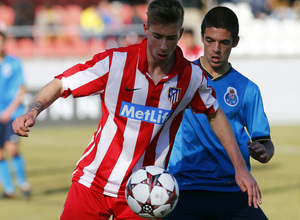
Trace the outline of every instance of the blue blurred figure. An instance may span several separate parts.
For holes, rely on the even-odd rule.
[[[25,108],[21,103],[22,98],[26,91],[25,86],[21,62],[18,59],[6,54],[4,48],[5,47],[6,35],[4,32],[0,32],[0,105],[0,180],[3,186],[4,191],[0,198],[10,198],[15,196],[16,190],[11,172],[10,164],[6,158],[5,160],[5,151],[7,151],[11,157],[11,163],[18,185],[26,198],[30,197],[30,187],[26,179],[24,159],[19,153],[18,147],[19,137],[14,132],[12,128],[12,123],[14,119],[24,113]]]

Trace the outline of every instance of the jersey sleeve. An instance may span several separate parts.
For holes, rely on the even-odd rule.
[[[74,98],[76,97],[80,97],[94,95],[103,93],[107,80],[107,74],[109,73],[110,63],[110,57],[111,53],[108,51],[107,51],[94,55],[93,59],[83,64],[78,64],[72,67],[65,71],[61,74],[54,77],[61,80],[63,85],[64,91],[61,97],[67,97],[72,94]]]
[[[194,113],[203,113],[207,115],[209,115],[215,112],[219,107],[218,100],[217,102],[215,90],[210,86],[208,85],[208,81],[206,75],[203,74],[202,81],[200,85],[191,102],[190,101],[190,106],[192,109]]]
[[[246,127],[250,136],[252,140],[252,141],[259,140],[269,140],[270,138],[270,128],[269,124],[268,119],[264,111],[263,103],[261,94],[258,86],[251,81],[250,80],[245,91],[244,100],[244,107],[246,114],[246,119],[245,117],[246,123]]]

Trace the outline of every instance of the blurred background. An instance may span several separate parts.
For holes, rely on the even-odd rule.
[[[6,48],[8,53],[15,55],[21,58],[24,64],[25,74],[27,85],[29,91],[24,101],[26,105],[30,103],[38,90],[56,75],[77,63],[87,61],[95,54],[107,48],[130,45],[139,42],[144,36],[142,24],[146,21],[147,0],[123,0],[117,1],[107,0],[0,0],[0,29],[6,31],[8,35]],[[181,0],[185,10],[185,17],[184,26],[186,31],[179,44],[188,59],[194,60],[202,54],[202,45],[200,35],[200,28],[203,15],[212,7],[218,5],[226,5],[236,12],[240,23],[240,35],[241,39],[238,46],[233,49],[231,59],[233,66],[258,84],[262,90],[266,111],[272,124],[300,124],[300,90],[299,86],[300,78],[300,0]],[[93,120],[99,117],[100,113],[96,99],[91,98],[84,100],[70,100],[64,103],[58,102],[48,110],[43,113],[39,120],[46,123],[70,123]],[[294,80],[282,80],[282,77],[288,77]]]
[[[259,85],[263,98],[266,113],[270,121],[272,138],[276,148],[274,159],[265,166],[253,161],[253,174],[260,184],[264,197],[263,209],[271,219],[300,219],[300,174],[298,170],[300,157],[300,38],[300,0],[181,0],[185,9],[184,34],[179,43],[186,57],[192,61],[198,58],[203,52],[200,34],[200,27],[204,14],[215,5],[224,5],[236,12],[240,23],[240,41],[238,46],[232,50],[230,61],[236,69]],[[24,99],[24,105],[30,105],[38,90],[60,73],[73,65],[87,61],[95,54],[107,48],[125,46],[139,42],[144,38],[143,27],[146,17],[147,0],[124,0],[120,1],[94,0],[0,0],[0,30],[6,32],[8,36],[6,48],[7,52],[20,58],[23,63],[26,84],[28,91]],[[32,187],[33,197],[28,201],[23,201],[19,196],[12,200],[0,201],[1,206],[0,219],[48,220],[57,219],[60,214],[69,188],[71,175],[76,164],[96,127],[101,113],[100,103],[97,96],[75,99],[69,98],[65,100],[59,99],[39,116],[37,125],[33,128],[29,138],[22,139],[22,150],[27,162],[28,177]]]

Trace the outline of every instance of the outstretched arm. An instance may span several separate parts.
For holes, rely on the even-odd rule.
[[[214,132],[227,152],[232,162],[235,169],[236,174],[235,175],[236,181],[239,186],[243,192],[247,191],[248,195],[248,201],[250,207],[253,204],[255,208],[258,208],[258,204],[257,202],[261,203],[261,193],[258,185],[253,177],[250,173],[247,168],[246,163],[242,156],[235,137],[229,122],[226,116],[220,107],[216,112],[212,114],[207,117],[212,128]]]
[[[42,88],[37,95],[32,104],[29,108],[27,112],[23,115],[15,119],[15,120],[12,125],[13,125],[14,132],[20,136],[27,137],[28,137],[29,127],[30,127],[34,126],[37,116],[45,109],[51,105],[54,101],[60,97],[63,91],[61,80],[57,79],[54,79]]]

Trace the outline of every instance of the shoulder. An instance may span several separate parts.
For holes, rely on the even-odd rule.
[[[238,86],[239,88],[243,88],[243,91],[244,89],[246,93],[251,94],[253,95],[257,93],[257,92],[260,93],[260,89],[259,89],[258,85],[248,78],[235,69],[233,67],[230,73],[231,79],[231,80],[235,82]]]
[[[239,81],[241,81],[245,83],[248,83],[250,81],[249,78],[248,78],[241,73],[237,70],[235,68],[231,67],[230,74],[232,77]]]
[[[13,71],[17,72],[21,71],[22,67],[22,63],[20,59],[11,55],[6,55],[2,63],[2,69],[4,69],[4,71]]]
[[[21,64],[21,60],[19,58],[12,55],[7,55],[6,54],[5,59],[6,62],[17,63]]]

